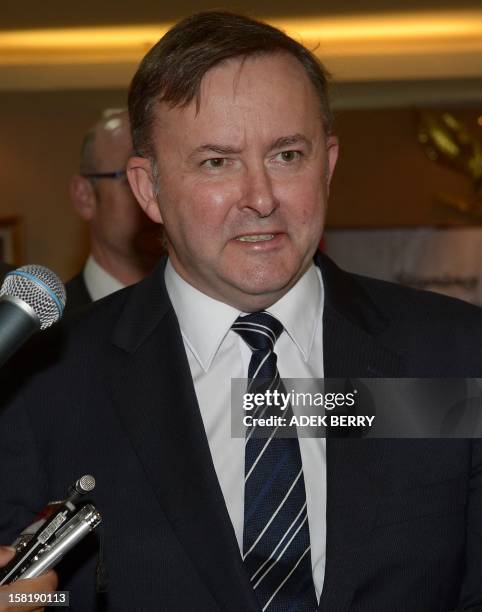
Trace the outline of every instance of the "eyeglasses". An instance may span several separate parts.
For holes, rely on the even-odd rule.
[[[80,176],[90,179],[99,179],[104,178],[117,179],[126,176],[126,170],[121,170],[113,172],[95,173],[85,173]]]

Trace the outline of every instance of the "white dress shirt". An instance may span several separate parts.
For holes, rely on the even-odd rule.
[[[98,300],[112,293],[125,287],[126,286],[111,275],[95,261],[95,260],[91,254],[88,258],[83,270],[83,277],[87,290],[93,301]]]
[[[231,436],[231,378],[246,378],[252,351],[238,334],[230,329],[241,312],[233,307],[208,297],[183,280],[168,261],[165,271],[166,287],[179,322],[200,409],[215,469],[241,552],[243,539],[244,503],[245,440]],[[276,303],[266,310],[283,324],[285,331],[278,339],[275,348],[278,359],[278,369],[282,378],[323,378],[323,355],[322,320],[324,297],[322,278],[319,269],[312,265],[294,287]],[[304,476],[310,537],[313,578],[318,601],[322,590],[325,568],[326,530],[326,448],[324,439],[299,437]]]

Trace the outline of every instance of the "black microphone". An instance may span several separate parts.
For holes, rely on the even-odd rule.
[[[12,271],[7,274],[0,290],[0,367],[34,332],[46,329],[61,318],[66,302],[66,294],[64,285],[57,275],[48,268],[37,265],[27,265]]]

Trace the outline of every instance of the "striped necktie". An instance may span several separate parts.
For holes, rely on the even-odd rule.
[[[256,436],[256,428],[248,428],[246,433],[243,559],[262,610],[269,612],[312,612],[318,609],[312,575],[307,508],[302,465],[298,438],[276,438],[277,426],[267,431],[264,427],[263,437]],[[259,393],[268,390],[285,392],[277,367],[277,357],[274,351],[276,341],[283,330],[282,324],[269,313],[262,311],[239,317],[232,327],[243,339],[252,350],[248,373],[248,391]],[[258,406],[255,416],[267,415],[268,406]]]

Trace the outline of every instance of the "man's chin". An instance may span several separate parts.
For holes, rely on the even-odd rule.
[[[239,282],[233,285],[233,289],[232,295],[236,303],[234,305],[244,311],[251,312],[265,309],[283,297],[295,283],[297,279],[289,278],[265,279],[243,279],[243,282]]]

